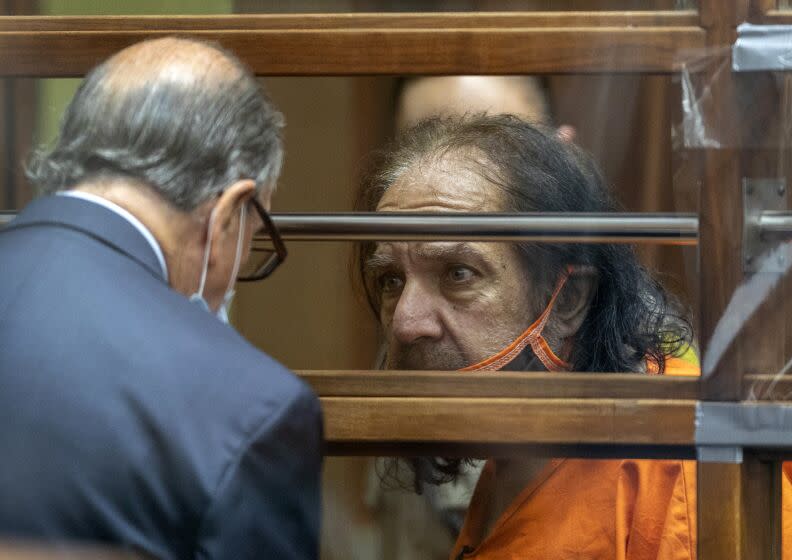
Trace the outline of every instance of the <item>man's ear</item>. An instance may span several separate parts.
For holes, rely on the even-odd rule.
[[[223,247],[230,233],[233,237],[233,242],[237,243],[239,220],[242,206],[248,203],[255,194],[255,181],[248,179],[235,182],[222,192],[214,208],[214,216],[211,228],[212,232],[213,247],[210,256],[210,264],[214,262],[218,255],[215,252],[215,247]]]
[[[596,271],[576,271],[571,273],[554,307],[552,314],[555,320],[555,325],[558,336],[562,338],[567,338],[575,335],[579,330],[588,312],[598,286],[598,276]]]

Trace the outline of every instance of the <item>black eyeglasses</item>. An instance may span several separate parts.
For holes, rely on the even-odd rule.
[[[272,220],[267,212],[256,199],[252,197],[251,202],[259,215],[263,224],[263,228],[259,233],[261,237],[257,236],[252,240],[251,253],[246,263],[240,269],[237,280],[241,282],[251,282],[266,279],[286,258],[288,253],[284,243]]]

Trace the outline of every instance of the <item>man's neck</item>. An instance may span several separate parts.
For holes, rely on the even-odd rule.
[[[89,193],[103,198],[119,206],[137,218],[151,233],[159,244],[164,256],[169,276],[169,284],[176,290],[186,295],[192,293],[196,287],[197,278],[192,278],[193,274],[184,271],[200,270],[192,261],[199,261],[202,257],[201,251],[185,240],[200,240],[201,223],[193,215],[181,211],[171,206],[151,187],[137,182],[120,179],[110,179],[93,182],[85,182],[75,187],[73,191]]]
[[[519,495],[542,471],[549,462],[548,458],[533,458],[517,457],[519,458],[495,459],[493,484],[488,506],[485,510],[487,513],[483,521],[484,535],[488,535],[500,518]]]

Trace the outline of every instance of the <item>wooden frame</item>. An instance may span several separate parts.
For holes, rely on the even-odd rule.
[[[780,462],[766,460],[747,451],[741,464],[698,463],[698,553],[700,558],[781,559]],[[709,341],[735,290],[743,279],[743,264],[739,238],[742,215],[741,178],[752,173],[751,155],[741,151],[736,143],[731,148],[703,150],[704,175],[700,201],[700,293],[708,295],[699,303],[700,340]],[[756,329],[746,329],[743,336],[735,342],[710,376],[702,381],[700,399],[705,400],[738,401],[744,397],[745,375],[747,371],[770,372],[772,366],[755,348],[773,349],[760,343],[762,336]],[[701,4],[702,27],[707,28],[707,47],[713,51],[727,52],[736,39],[736,27],[750,16],[764,23],[772,21],[767,0],[703,0]],[[719,122],[733,121],[738,114],[735,81],[732,73],[713,71],[708,78],[714,101],[707,117]],[[770,316],[762,326],[772,331],[776,328],[784,329],[784,320]],[[783,339],[775,341],[775,347],[783,349],[785,343]]]
[[[695,444],[693,430],[698,381],[694,378],[615,374],[553,374],[504,372],[495,376],[490,373],[349,371],[303,371],[298,374],[321,396],[326,416],[325,436],[332,453],[350,453],[416,455],[431,449],[445,448],[453,455],[472,456],[543,451],[559,455],[692,457]]]
[[[703,49],[727,53],[735,38],[735,26],[747,19],[757,23],[792,23],[792,14],[776,10],[773,0],[700,0],[700,12],[623,12],[456,14],[363,14],[279,16],[175,17],[0,17],[0,76],[77,77],[117,50],[142,39],[169,34],[192,35],[216,40],[237,53],[259,75],[288,75],[597,73],[604,72],[673,73],[685,51]],[[518,453],[527,449],[571,455],[587,454],[606,449],[618,454],[659,452],[660,456],[690,456],[695,443],[693,415],[696,399],[738,403],[756,383],[768,383],[771,367],[753,349],[783,348],[784,341],[764,341],[761,330],[747,331],[712,375],[703,380],[604,374],[537,375],[519,374],[486,375],[401,372],[302,372],[322,397],[330,449],[340,453],[440,453],[445,451]],[[748,450],[743,464],[699,464],[698,557],[703,560],[730,558],[767,560],[780,557],[780,509],[779,504],[780,454],[760,455]],[[701,150],[705,175],[702,182],[700,255],[701,293],[707,294],[699,310],[700,340],[706,345],[743,275],[739,244],[742,215],[741,178],[747,169],[746,154],[736,148]],[[714,100],[711,118],[728,119],[735,109],[732,76],[712,73],[710,87]],[[779,394],[792,394],[792,383],[784,380]],[[769,324],[785,325],[776,313]]]
[[[792,24],[792,10],[782,10],[778,9],[778,0],[750,0],[749,9],[749,20],[753,23],[759,24],[782,25],[787,25]]]
[[[473,14],[368,14],[293,16],[259,16],[135,18],[103,17],[50,17],[0,18],[0,76],[30,76],[65,77],[82,75],[100,61],[128,45],[147,38],[173,34],[188,34],[220,42],[239,56],[259,75],[476,74],[491,74],[625,72],[667,73],[675,70],[679,51],[704,47],[705,32],[695,25],[695,14],[688,12],[639,13],[635,15],[607,12],[573,14],[529,13],[483,15]]]
[[[489,372],[349,371],[306,370],[297,373],[321,398],[327,414],[326,437],[331,452],[369,454],[385,448],[390,454],[411,455],[436,445],[450,450],[452,454],[469,456],[483,449],[517,452],[522,448],[552,447],[557,456],[590,456],[596,453],[589,446],[602,446],[598,456],[656,456],[690,458],[695,445],[693,418],[702,389],[699,378],[626,374]],[[774,381],[771,375],[750,375],[743,378],[744,394],[756,387],[758,400],[771,399],[761,390]],[[775,383],[774,395],[785,395],[792,391],[792,379]],[[431,418],[443,417],[444,425],[432,426]],[[656,445],[661,453],[651,453]]]

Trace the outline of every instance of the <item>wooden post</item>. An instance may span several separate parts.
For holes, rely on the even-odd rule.
[[[32,146],[35,117],[35,81],[28,79],[9,79],[0,79],[0,158],[0,208],[13,209],[20,208],[32,198],[32,192],[24,177],[23,164]],[[37,2],[33,0],[0,0],[0,15],[22,15],[35,14],[37,10]]]
[[[713,72],[708,76],[713,102],[707,121],[718,126],[721,147],[703,151],[704,174],[700,196],[700,288],[699,323],[703,354],[735,290],[743,280],[742,241],[742,179],[751,167],[741,148],[739,119],[740,107],[736,104],[735,79],[729,69],[719,65],[721,72]],[[751,453],[746,453],[742,464],[698,463],[698,560],[740,559],[745,560],[780,560],[780,463],[762,461]],[[748,369],[766,365],[766,356],[758,355],[757,349],[765,346],[756,342],[769,334],[765,328],[744,330],[710,374],[701,381],[701,400],[739,401],[743,398],[743,378]],[[736,25],[745,20],[749,12],[750,0],[701,0],[701,24],[707,31],[707,46],[713,53],[722,52],[726,59],[730,58],[729,48],[736,40]],[[784,345],[783,338],[777,344]]]

